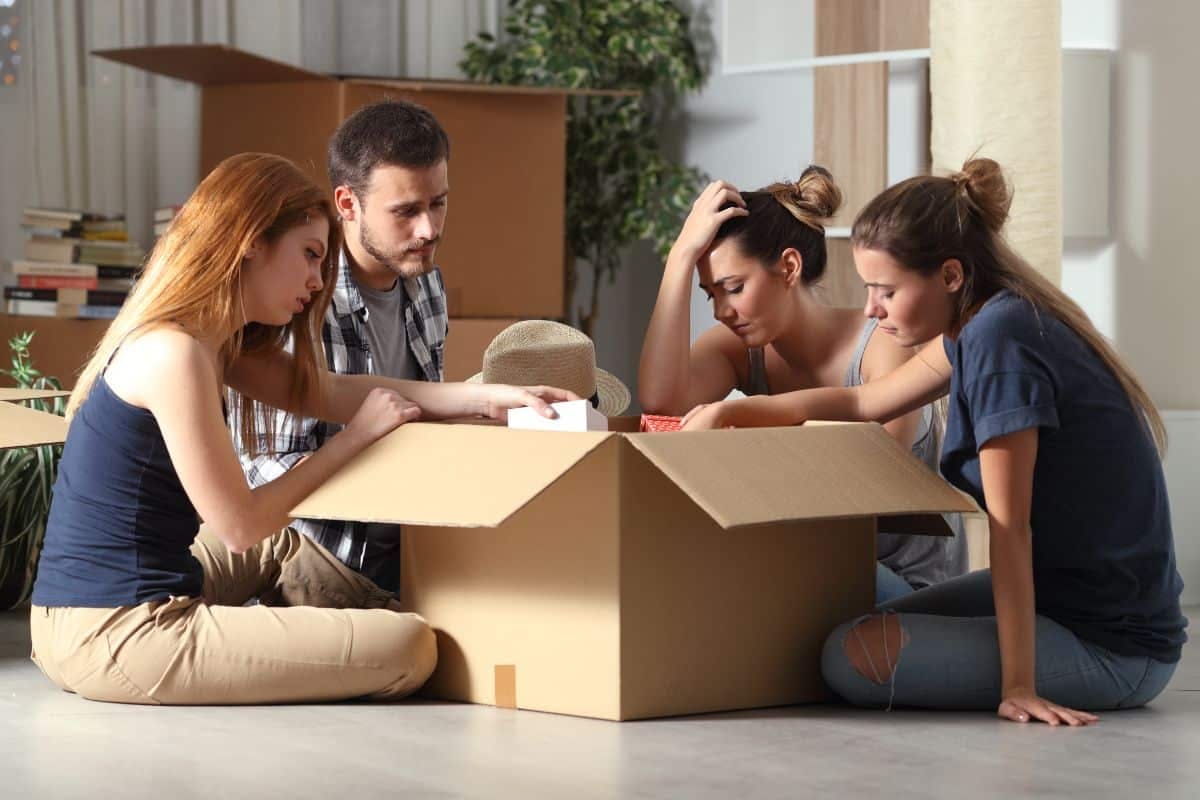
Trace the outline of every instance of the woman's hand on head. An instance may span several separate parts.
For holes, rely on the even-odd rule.
[[[717,180],[709,184],[695,200],[672,249],[680,256],[689,267],[693,267],[709,248],[722,224],[735,217],[748,215],[744,200],[736,187],[724,181]]]
[[[1084,726],[1097,722],[1099,718],[1093,714],[1064,707],[1045,700],[1030,690],[1007,691],[996,713],[1002,718],[1018,722],[1042,721],[1052,726],[1065,725],[1074,727]]]
[[[556,412],[550,407],[551,403],[580,400],[579,396],[573,392],[555,387],[543,386],[526,386],[522,387],[499,384],[484,384],[479,387],[482,393],[480,415],[502,421],[507,420],[507,413],[510,409],[530,407],[543,416],[552,419],[557,417]]]
[[[418,405],[392,390],[376,386],[370,391],[350,422],[346,425],[346,431],[361,439],[364,444],[370,444],[405,423],[420,418],[421,410]]]

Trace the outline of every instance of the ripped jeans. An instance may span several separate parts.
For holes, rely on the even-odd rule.
[[[880,606],[879,613],[897,617],[900,636],[888,641],[883,659],[870,659],[871,678],[859,672],[847,657],[846,646],[857,647],[855,627],[863,618],[839,625],[825,641],[822,658],[823,675],[830,688],[853,705],[882,708],[896,706],[942,709],[996,710],[1001,701],[1001,667],[990,574],[985,569],[919,591]],[[1036,692],[1045,699],[1073,709],[1095,711],[1143,706],[1158,695],[1167,685],[1177,666],[1142,656],[1122,656],[1080,638],[1050,618],[1036,616]]]

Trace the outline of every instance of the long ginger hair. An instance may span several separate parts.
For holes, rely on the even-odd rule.
[[[153,248],[140,277],[80,375],[67,407],[68,418],[79,409],[115,351],[131,332],[161,323],[172,323],[197,336],[233,329],[237,332],[220,346],[219,356],[222,372],[242,354],[258,354],[283,350],[290,337],[292,354],[290,395],[295,407],[301,398],[319,398],[325,363],[320,343],[322,320],[334,289],[342,233],[334,209],[323,191],[288,159],[269,154],[245,153],[226,158],[202,181]],[[244,322],[240,280],[246,252],[260,236],[269,246],[291,229],[322,215],[329,221],[329,241],[321,267],[323,288],[308,306],[283,327]],[[260,414],[254,414],[255,404],[233,393],[244,451],[258,454],[261,442],[272,440],[275,416],[259,404]]]

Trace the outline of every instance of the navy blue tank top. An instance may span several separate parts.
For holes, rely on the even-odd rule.
[[[158,423],[148,410],[133,406],[115,395],[101,374],[71,422],[56,481],[32,601],[35,605],[49,607],[115,607],[135,605],[172,596],[200,596],[204,571],[188,550],[199,529],[199,518],[183,488],[170,459]]]

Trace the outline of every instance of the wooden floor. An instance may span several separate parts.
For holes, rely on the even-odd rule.
[[[547,714],[432,702],[235,708],[149,708],[89,702],[54,689],[29,660],[26,616],[9,612],[0,621],[0,798],[121,798],[125,800],[203,798],[372,798],[376,797],[585,798],[936,798],[1039,797],[1200,798],[1200,650],[1192,643],[1169,690],[1147,709],[1107,714],[1096,727],[1073,730],[1002,723],[986,713],[874,712],[831,706],[809,706],[634,723],[611,723]]]

